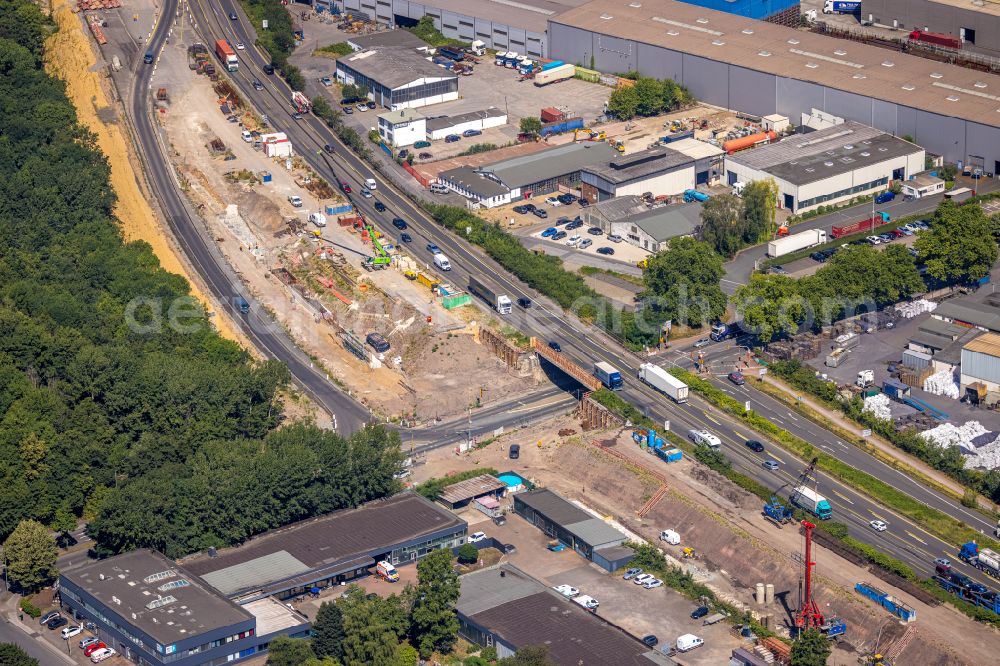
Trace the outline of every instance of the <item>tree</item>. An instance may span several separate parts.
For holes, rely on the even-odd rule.
[[[393,659],[392,666],[416,666],[419,656],[418,651],[413,647],[407,643],[400,643],[397,647]]]
[[[471,564],[477,562],[479,558],[479,552],[475,545],[468,543],[464,543],[459,549],[457,557],[459,562],[465,564]]]
[[[791,652],[791,666],[825,666],[831,653],[830,641],[817,629],[809,628],[802,633],[793,644]]]
[[[268,666],[302,666],[306,660],[316,658],[307,639],[293,639],[286,636],[279,636],[270,642],[267,661]]]
[[[731,257],[744,246],[743,204],[739,198],[731,194],[723,194],[711,198],[704,204],[701,213],[702,222],[701,233],[701,239],[710,245],[722,256]]]
[[[618,119],[622,119],[627,120],[633,118],[637,115],[640,104],[640,98],[634,86],[628,86],[615,89],[609,97],[607,105],[608,112]]]
[[[540,133],[542,126],[541,120],[539,118],[532,116],[520,118],[519,128],[521,133],[537,135]]]
[[[320,607],[313,626],[312,650],[319,657],[331,656],[338,659],[343,655],[342,646],[344,635],[343,619],[341,610],[335,603],[325,602]]]
[[[341,661],[347,666],[392,666],[400,640],[405,634],[408,626],[409,590],[405,590],[402,596],[393,595],[386,599],[378,598],[368,600],[359,586],[350,586],[346,597],[338,602],[342,615],[344,638],[341,644],[343,655]]]
[[[671,239],[668,248],[648,258],[648,265],[643,274],[646,286],[642,296],[651,306],[659,309],[674,323],[685,325],[698,326],[720,319],[726,309],[726,298],[719,286],[724,273],[721,256],[715,254],[708,244],[688,236]]]
[[[54,580],[58,573],[56,566],[57,548],[53,537],[43,525],[33,520],[25,520],[20,522],[4,543],[3,549],[7,563],[7,575],[24,590],[33,591]]]
[[[746,185],[742,193],[744,227],[742,237],[745,244],[754,245],[768,238],[774,233],[776,208],[779,194],[778,186],[773,179],[769,178],[764,180],[752,181]]]
[[[915,245],[926,267],[928,275],[945,282],[965,282],[977,280],[988,274],[997,257],[997,244],[993,237],[990,223],[981,207],[977,205],[960,206],[951,201],[940,204],[936,211],[930,231],[920,233]]]
[[[784,275],[762,274],[753,274],[748,284],[740,286],[736,291],[732,299],[745,331],[755,333],[762,343],[767,343],[779,336],[794,334],[804,319],[804,300],[798,291],[796,280]]]
[[[39,662],[28,654],[19,646],[13,643],[0,643],[0,663],[4,666],[39,666]]]
[[[664,87],[663,83],[655,79],[647,77],[640,77],[633,86],[637,98],[638,104],[636,111],[637,115],[647,117],[657,115],[665,110],[665,106]]]
[[[503,658],[498,662],[498,666],[554,666],[554,662],[549,659],[547,647],[542,646],[528,646],[518,649],[514,656]]]
[[[446,652],[450,650],[456,639],[458,630],[458,621],[455,609],[455,604],[459,598],[460,586],[457,574],[452,566],[450,550],[436,549],[417,563],[418,582],[415,593],[415,602],[411,611],[412,632],[421,656],[428,659],[435,650]]]
[[[990,216],[989,221],[991,232],[995,241],[1000,243],[1000,213],[996,213]]]

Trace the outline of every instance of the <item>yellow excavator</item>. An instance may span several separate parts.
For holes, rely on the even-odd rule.
[[[606,133],[603,131],[597,131],[587,128],[579,128],[574,131],[574,142],[582,140],[580,139],[591,141],[602,141],[606,139]]]

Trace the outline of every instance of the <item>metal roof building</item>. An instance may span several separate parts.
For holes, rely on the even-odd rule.
[[[986,333],[967,343],[961,351],[961,368],[960,385],[964,391],[970,386],[979,384],[988,392],[995,393],[1000,392],[1000,335]]]
[[[632,244],[651,252],[658,252],[668,240],[675,237],[692,235],[701,224],[701,205],[696,203],[661,206],[649,208],[639,196],[632,195],[602,202],[585,209],[582,215],[586,224],[601,227],[607,234],[616,234]]]
[[[390,498],[369,503],[358,508],[339,511],[262,534],[241,545],[220,552],[216,555],[199,555],[184,562],[186,567],[227,597],[245,600],[274,596],[282,599],[300,595],[315,587],[333,585],[365,575],[380,560],[388,560],[397,565],[414,561],[436,548],[461,546],[465,539],[468,524],[443,508],[412,492],[405,492]]]
[[[581,176],[581,193],[592,203],[615,197],[650,192],[655,196],[676,194],[695,187],[695,159],[668,147],[655,147],[645,150],[616,157],[609,162],[584,167]]]
[[[452,509],[464,507],[477,498],[490,496],[495,497],[502,496],[507,487],[506,483],[489,474],[484,474],[479,476],[446,486],[441,492],[438,501]]]
[[[618,548],[626,539],[625,535],[601,520],[547,489],[538,489],[514,495],[514,511],[530,523],[572,548],[586,558],[608,570],[613,571],[627,564],[632,558],[631,549]]]
[[[419,107],[458,99],[458,76],[428,61],[426,54],[407,46],[386,46],[363,50],[336,60],[336,78],[342,84],[366,85],[374,102],[393,110]]]
[[[974,327],[990,333],[1000,333],[1000,308],[997,304],[990,302],[978,302],[966,299],[942,302],[932,313],[933,317],[947,322],[951,322],[961,325]]]
[[[979,50],[993,52],[993,56],[1000,55],[1000,7],[996,3],[973,0],[865,0],[862,6],[862,16],[876,24],[907,30],[921,30],[951,35],[960,38],[965,46],[972,46]]]
[[[1000,170],[1000,76],[963,68],[871,46],[748,19],[671,0],[645,0],[631,3],[623,0],[595,0],[549,19],[550,56],[606,72],[635,71],[658,78],[670,78],[686,86],[696,98],[717,106],[760,116],[778,113],[795,121],[817,109],[836,117],[855,121],[897,136],[911,135],[919,145],[951,162],[962,162],[994,174]]]
[[[460,577],[461,593],[456,606],[462,636],[480,645],[494,645],[500,658],[511,656],[521,647],[544,644],[548,650],[548,658],[556,664],[570,666],[581,664],[613,664],[617,666],[668,666],[674,663],[654,648],[647,647],[637,639],[549,589],[513,565],[505,564],[498,568],[474,572]]]
[[[272,599],[242,607],[232,602],[188,570],[155,551],[141,549],[68,569],[60,575],[60,595],[62,603],[80,616],[96,624],[98,637],[132,662],[192,666],[212,662],[234,661],[258,653],[275,635],[309,635],[308,619]]]

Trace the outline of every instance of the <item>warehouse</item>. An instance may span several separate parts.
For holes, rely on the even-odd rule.
[[[581,173],[581,195],[593,203],[620,196],[637,195],[649,192],[654,196],[674,195],[695,187],[695,160],[682,153],[667,147],[655,147],[642,151],[617,157],[606,163],[585,167]]]
[[[95,623],[97,637],[131,662],[152,665],[190,666],[235,662],[263,651],[275,636],[307,637],[311,627],[307,618],[273,599],[264,599],[241,605],[232,602],[187,570],[154,551],[142,549],[71,568],[60,575],[60,597],[62,605],[81,618]]]
[[[449,485],[443,488],[438,499],[439,502],[448,508],[454,510],[467,506],[474,500],[487,497],[498,498],[502,497],[507,488],[507,484],[490,474],[484,474],[479,476]]]
[[[545,645],[549,662],[563,666],[590,664],[625,666],[669,666],[674,662],[621,629],[607,623],[578,604],[558,594],[513,565],[503,563],[499,568],[473,572],[460,577],[461,592],[456,605],[460,635],[474,644],[495,647],[499,658],[511,657],[521,647]]]
[[[686,138],[669,143],[669,147],[695,160],[695,181],[697,185],[713,185],[721,178],[724,170],[724,159],[725,151],[720,147],[707,142],[691,138]]]
[[[966,395],[969,388],[983,397],[989,393],[1000,393],[1000,335],[989,333],[980,336],[965,345],[961,353],[961,367],[960,384],[962,395]]]
[[[458,76],[431,63],[417,50],[403,46],[389,46],[362,51],[336,60],[336,78],[341,85],[351,84],[368,86],[371,98],[377,103],[391,110],[419,107],[458,99]]]
[[[932,317],[940,320],[969,328],[975,328],[985,332],[1000,334],[1000,297],[990,293],[982,300],[971,298],[956,299],[943,302],[932,312]]]
[[[606,0],[595,0],[549,19],[550,56],[573,63],[585,63],[602,72],[637,71],[643,75],[676,80],[705,103],[758,116],[780,114],[800,125],[799,119],[817,109],[829,115],[869,125],[895,136],[912,136],[918,145],[952,163],[959,162],[994,174],[1000,170],[1000,76],[963,68],[863,44],[747,19],[670,0],[645,0],[634,3]]]
[[[736,153],[727,157],[725,162],[726,176],[730,185],[739,182],[746,183],[771,178],[776,182],[779,192],[779,206],[797,214],[815,209],[822,205],[832,205],[887,189],[891,181],[902,181],[924,170],[925,154],[922,148],[873,128],[850,121],[817,131],[790,136],[777,142]]]
[[[475,206],[481,206],[489,208],[501,206],[511,202],[511,194],[509,188],[471,167],[462,166],[439,173],[437,182],[451,190],[465,197]]]
[[[724,12],[746,18],[767,21],[793,27],[798,27],[800,23],[800,5],[799,0],[680,0],[683,2],[700,7]]]
[[[537,489],[514,495],[514,512],[560,542],[575,550],[584,557],[609,571],[614,571],[626,565],[633,557],[632,550],[620,545],[626,540],[625,535],[601,520],[547,489]]]
[[[653,253],[660,251],[671,238],[693,235],[701,223],[701,205],[696,203],[665,206],[648,207],[639,196],[633,195],[603,202],[585,209],[583,216],[586,225],[599,227],[608,234],[616,234],[631,244]]]
[[[405,492],[387,499],[369,503],[358,508],[340,511],[265,533],[243,544],[218,553],[196,556],[183,563],[186,568],[228,597],[250,600],[273,596],[282,599],[299,596],[312,590],[342,583],[368,574],[378,561],[387,560],[397,565],[415,561],[437,548],[456,548],[465,542],[468,524],[443,508],[413,492]]]
[[[397,147],[412,146],[415,142],[426,140],[426,119],[420,112],[407,108],[403,108],[378,115],[378,133],[387,144]]]
[[[507,123],[508,119],[506,114],[498,109],[491,107],[487,109],[460,114],[453,116],[438,116],[428,120],[426,130],[428,139],[433,140],[443,139],[450,134],[461,134],[468,130],[477,130],[481,131],[492,128],[501,126]]]
[[[945,34],[957,37],[967,46],[972,46],[979,50],[1000,52],[1000,7],[994,2],[976,2],[972,0],[864,0],[862,7],[862,16],[876,25],[891,27],[908,31],[917,30]]]

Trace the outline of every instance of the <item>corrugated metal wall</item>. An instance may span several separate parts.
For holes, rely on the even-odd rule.
[[[981,352],[962,350],[961,355],[961,372],[964,377],[972,377],[997,384],[1000,384],[1000,358]]]
[[[798,0],[679,0],[685,3],[754,19],[762,20],[780,12],[794,7],[800,4]]]

